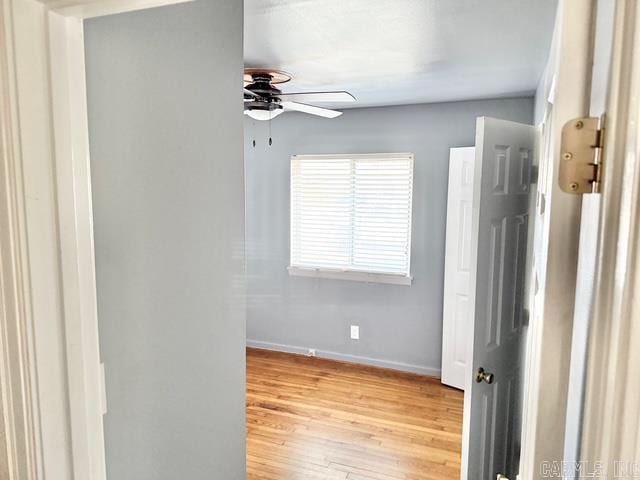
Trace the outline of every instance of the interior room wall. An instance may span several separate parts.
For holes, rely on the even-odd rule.
[[[337,119],[326,119],[295,113],[283,114],[271,122],[272,147],[268,145],[269,123],[245,119],[246,220],[248,289],[247,342],[249,346],[304,353],[311,347],[321,356],[433,375],[440,374],[445,234],[449,148],[474,145],[476,117],[489,116],[531,124],[533,120],[533,98],[513,98],[392,107],[350,109]],[[377,153],[382,152],[410,152],[415,153],[411,272],[414,278],[412,286],[364,283],[351,281],[288,276],[287,269],[289,260],[289,214],[290,156],[296,154]],[[350,324],[360,325],[360,340],[351,340],[349,334]]]
[[[114,480],[245,479],[245,390],[244,207],[241,87],[242,83],[242,2],[231,0],[202,0],[171,6],[85,21],[86,55],[100,339],[101,354],[105,365],[108,412],[104,418],[108,478]]]

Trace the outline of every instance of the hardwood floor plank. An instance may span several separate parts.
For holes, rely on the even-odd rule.
[[[463,404],[463,392],[441,385],[437,379],[413,374],[296,355],[247,348],[247,480],[439,480],[459,477]]]

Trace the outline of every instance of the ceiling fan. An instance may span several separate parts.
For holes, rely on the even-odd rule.
[[[307,102],[322,103],[354,102],[356,97],[345,91],[284,93],[274,85],[282,84],[291,80],[292,76],[282,71],[253,68],[245,68],[244,73],[244,113],[256,120],[270,120],[286,111],[296,111],[328,118],[334,118],[340,116],[342,112],[308,104]]]

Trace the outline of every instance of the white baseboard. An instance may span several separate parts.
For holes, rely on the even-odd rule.
[[[376,359],[372,358],[316,349],[316,356],[322,358],[383,368],[418,374],[438,378],[441,376],[441,370],[436,368],[427,367],[399,362]],[[252,348],[304,355],[308,355],[308,348],[247,339],[246,346]]]

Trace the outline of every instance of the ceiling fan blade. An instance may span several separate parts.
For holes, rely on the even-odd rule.
[[[296,102],[284,101],[280,104],[287,110],[296,111],[310,114],[320,116],[327,118],[334,118],[340,116],[343,112],[305,104]]]
[[[344,91],[329,91],[325,92],[310,92],[286,93],[278,94],[283,100],[299,102],[331,102],[329,103],[338,102],[352,102],[356,101],[355,97],[348,92]]]
[[[260,96],[258,95],[250,90],[249,90],[246,88],[244,88],[244,95],[248,95],[254,97],[254,98],[258,98]]]

